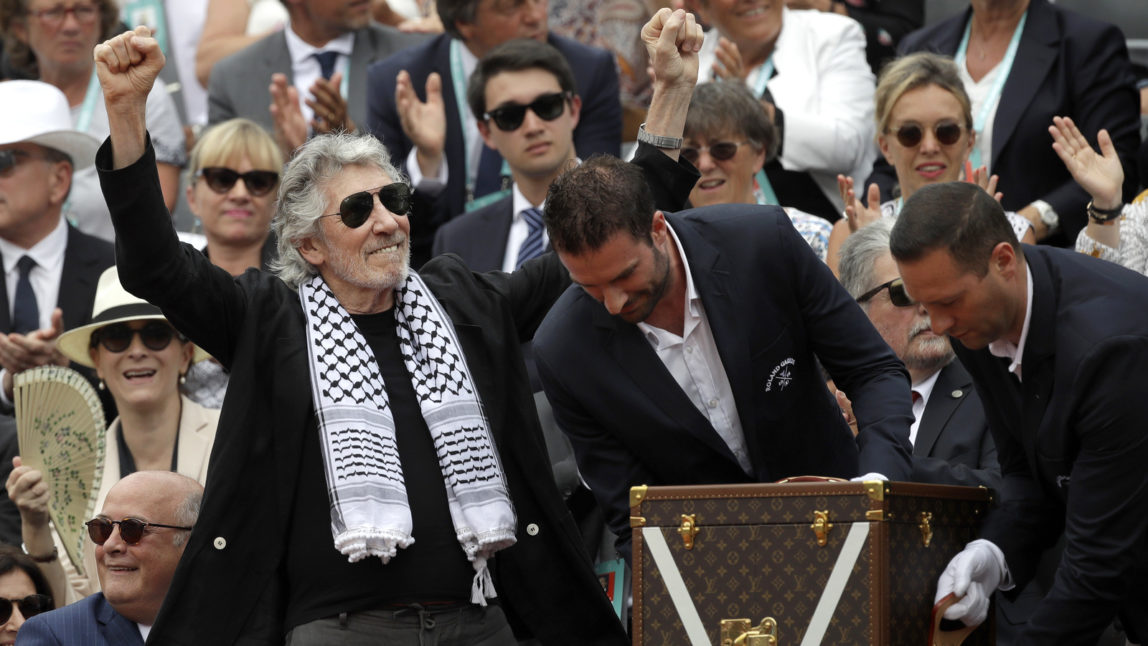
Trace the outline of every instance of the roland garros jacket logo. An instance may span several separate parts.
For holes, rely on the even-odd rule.
[[[790,356],[773,368],[767,381],[765,392],[772,392],[776,381],[777,392],[781,392],[789,385],[792,380],[791,367],[795,365],[795,359]]]

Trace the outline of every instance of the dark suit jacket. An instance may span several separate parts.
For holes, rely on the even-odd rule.
[[[973,378],[984,405],[1002,468],[1001,506],[988,516],[981,535],[999,545],[1018,587],[1032,578],[1041,552],[1065,532],[1066,547],[1049,592],[1031,619],[1020,644],[1093,644],[1118,611],[1134,642],[1148,638],[1148,530],[1148,435],[1144,430],[1143,402],[1148,398],[1148,388],[1137,377],[1148,362],[1148,278],[1119,266],[1065,250],[1024,246],[1024,255],[1034,283],[1030,326],[1022,358],[1022,384],[1007,372],[1007,361],[993,356],[986,349],[971,351],[954,341],[956,351]]]
[[[877,471],[896,481],[910,478],[908,429],[912,419],[907,372],[859,308],[795,230],[781,208],[723,204],[670,215],[667,220],[680,239],[734,395],[754,473],[745,474],[722,439],[682,391],[636,326],[609,315],[604,307],[575,285],[558,300],[535,337],[535,354],[539,372],[559,425],[571,438],[582,475],[599,501],[624,553],[629,556],[629,488],[634,485],[648,485],[768,482],[789,476],[813,474],[848,478]],[[819,359],[841,389],[851,394],[862,431],[856,441],[820,374]]]
[[[506,197],[455,218],[443,225],[435,234],[432,255],[436,256],[445,253],[457,253],[473,271],[482,271],[500,270],[503,266],[510,227],[513,220],[513,196]]]
[[[209,123],[213,124],[237,117],[245,117],[258,123],[270,132],[274,129],[269,109],[272,100],[268,89],[273,73],[285,73],[289,84],[294,84],[293,68],[284,32],[278,31],[219,61],[212,70],[208,85]],[[410,47],[425,40],[425,35],[403,33],[391,27],[372,24],[356,31],[351,57],[347,100],[350,117],[361,130],[367,122],[367,66],[406,47]],[[297,88],[302,96],[306,96],[309,88]]]
[[[169,320],[231,370],[232,377],[221,413],[200,515],[149,641],[160,644],[283,644],[285,534],[289,530],[305,434],[317,432],[308,365],[304,316],[296,293],[275,276],[253,270],[234,280],[190,246],[179,244],[164,210],[151,151],[130,167],[110,172],[110,147],[106,142],[96,159],[117,234],[117,259],[125,288],[162,307]],[[556,257],[549,253],[513,273],[472,274],[457,257],[447,255],[428,264],[420,274],[446,310],[456,330],[490,424],[518,521],[517,544],[496,554],[491,566],[499,601],[519,634],[533,634],[546,644],[625,644],[625,635],[592,571],[577,530],[553,481],[518,344],[531,336],[551,303],[570,282]]]
[[[1071,116],[1088,139],[1095,143],[1098,130],[1107,127],[1124,166],[1126,202],[1134,195],[1137,175],[1135,156],[1139,141],[1139,100],[1123,34],[1117,27],[1040,0],[1032,0],[1014,64],[1004,87],[994,123],[991,170],[1001,178],[997,189],[1003,193],[1002,205],[1014,212],[1041,198],[1059,213],[1061,231],[1052,242],[1070,246],[1087,222],[1085,206],[1090,197],[1074,181],[1053,150],[1048,130],[1054,115]],[[907,35],[898,48],[903,53],[928,50],[951,56],[955,54],[972,10]],[[897,179],[892,168],[880,158],[869,181],[881,184],[883,197],[888,200]]]
[[[972,378],[958,360],[953,360],[939,374],[922,415],[913,447],[913,469],[911,480],[918,482],[971,486],[983,486],[998,490],[1000,483],[1000,471],[993,443],[980,399],[973,386]]]
[[[144,642],[136,624],[121,615],[110,606],[101,592],[87,597],[77,602],[31,618],[20,628],[17,639],[19,646],[143,646]]]
[[[404,165],[413,145],[403,132],[394,99],[397,73],[407,70],[419,99],[425,100],[425,80],[432,71],[440,74],[447,122],[445,161],[448,167],[448,183],[433,213],[415,216],[434,223],[423,232],[428,247],[436,229],[448,220],[464,212],[466,190],[464,136],[451,74],[449,53],[451,37],[445,34],[372,65],[368,72],[369,90],[367,128],[386,145],[396,165]],[[551,33],[547,41],[562,53],[573,71],[577,91],[583,101],[579,123],[574,132],[574,143],[579,156],[586,158],[596,153],[618,155],[620,151],[622,119],[618,76],[614,57],[606,50],[588,46]],[[474,119],[468,110],[466,119]]]

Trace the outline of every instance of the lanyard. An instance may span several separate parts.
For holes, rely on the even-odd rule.
[[[998,102],[1013,65],[1027,17],[1027,10],[1015,28],[1008,48],[1004,57],[998,67],[997,77],[974,120],[974,129],[979,139],[983,137],[985,126],[991,110]],[[955,63],[962,68],[966,67],[967,50],[971,32],[972,17],[969,21],[966,26],[962,40],[954,57]],[[974,169],[983,165],[979,146],[975,146],[969,156]]]
[[[475,118],[470,112],[466,99],[466,90],[467,78],[462,61],[461,45],[458,40],[451,38],[449,51],[452,82],[460,120],[460,127],[464,134],[464,146],[463,167],[466,186],[465,211],[470,211],[486,205],[504,197],[511,192],[507,189],[494,192],[476,199],[474,195],[477,172],[471,174],[469,143],[465,135],[467,131],[465,126],[470,120]],[[511,173],[507,162],[504,158],[500,174],[504,177],[510,177]]]
[[[779,201],[763,169],[758,171],[754,177],[757,184],[757,192],[756,190],[758,204],[763,205],[779,205]]]
[[[86,134],[89,130],[95,107],[101,95],[101,91],[96,70],[93,68],[87,90],[75,123],[75,129]]]
[[[750,88],[755,98],[759,98],[765,93],[768,82],[772,78],[774,71],[774,67],[771,55],[767,60],[755,68],[746,79],[746,83]]]
[[[166,55],[171,56],[171,51],[168,46],[167,30],[164,6],[162,0],[124,0],[120,16],[129,27],[145,25],[150,28],[161,49]]]

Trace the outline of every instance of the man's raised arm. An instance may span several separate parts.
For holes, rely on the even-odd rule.
[[[94,59],[108,114],[110,137],[112,144],[114,169],[125,168],[140,159],[146,149],[146,101],[154,83],[165,63],[165,58],[158,44],[147,27],[140,26],[97,45],[94,51]]]

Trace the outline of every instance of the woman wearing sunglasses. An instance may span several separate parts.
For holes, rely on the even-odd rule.
[[[956,66],[950,58],[932,53],[916,53],[895,60],[883,69],[876,89],[877,142],[883,156],[895,170],[901,194],[899,198],[881,203],[876,185],[870,185],[866,203],[854,194],[852,177],[838,176],[838,185],[846,206],[846,218],[835,224],[830,246],[830,266],[836,268],[837,249],[849,234],[881,217],[896,217],[904,201],[923,185],[964,179],[976,182],[991,194],[995,194],[996,176],[988,177],[983,167],[974,172],[967,160],[975,144],[971,106]],[[1022,242],[1036,243],[1029,220],[1012,212],[1006,212],[1013,230]]]
[[[102,388],[109,390],[120,413],[105,432],[106,455],[95,508],[100,510],[109,489],[123,477],[136,471],[153,470],[174,471],[204,482],[219,412],[201,406],[180,394],[180,382],[190,365],[209,356],[173,329],[159,309],[127,293],[120,284],[114,265],[100,276],[91,323],[60,335],[57,347],[68,359],[95,369]],[[85,544],[83,576],[74,571],[66,558],[52,558],[64,552],[48,523],[46,475],[19,465],[8,479],[8,491],[21,513],[23,538],[27,551],[38,559],[46,559],[45,572],[52,581],[65,574],[70,585],[65,601],[69,603],[99,590],[93,543]]]
[[[747,87],[737,81],[716,81],[697,85],[691,99],[684,129],[684,139],[681,156],[696,166],[701,175],[690,194],[690,203],[696,207],[733,203],[766,204],[777,203],[765,195],[764,165],[775,158],[778,146],[777,131]],[[796,228],[822,261],[826,259],[827,247],[831,226],[829,220],[786,206],[785,211]]]
[[[98,43],[114,34],[119,24],[119,9],[116,0],[0,0],[0,25],[12,63],[23,75],[56,86],[65,94],[71,107],[75,128],[102,140],[109,135],[108,119],[100,86],[95,75],[92,51]],[[170,211],[175,206],[179,184],[179,169],[186,161],[185,138],[174,101],[161,84],[157,84],[148,97],[147,124],[157,152],[157,167],[166,205]],[[81,231],[115,242],[109,212],[99,186],[95,168],[91,167],[75,172],[65,214]]]
[[[48,581],[32,559],[14,546],[0,544],[0,646],[9,646],[15,643],[19,631],[24,622],[31,617],[55,608],[54,598]]]

